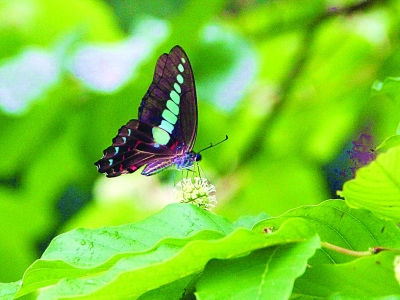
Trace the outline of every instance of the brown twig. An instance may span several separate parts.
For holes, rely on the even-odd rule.
[[[341,247],[331,244],[327,242],[321,242],[322,247],[338,252],[343,254],[352,256],[356,257],[360,257],[371,256],[371,255],[379,253],[383,251],[395,251],[400,252],[400,250],[398,249],[394,249],[383,247],[376,246],[371,248],[367,251],[356,251]]]

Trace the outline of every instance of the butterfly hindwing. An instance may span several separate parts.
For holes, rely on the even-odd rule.
[[[104,151],[103,158],[96,163],[100,172],[106,172],[108,177],[115,177],[122,174],[131,173],[135,171],[142,166],[160,159],[165,162],[170,161],[174,154],[172,150],[166,146],[158,145],[160,146],[155,147],[155,143],[151,135],[152,125],[136,120],[130,120],[125,126],[121,127],[117,135],[113,140],[113,144]]]
[[[139,120],[131,120],[119,130],[118,134],[113,140],[113,144],[104,151],[104,157],[95,163],[100,173],[107,173],[107,177],[114,177],[124,174],[133,172],[145,165],[142,175],[151,175],[173,164],[180,168],[190,167],[199,157],[192,150],[195,141],[197,130],[197,102],[193,75],[189,60],[181,47],[175,46],[169,53],[161,55],[157,62],[152,82],[139,107]]]

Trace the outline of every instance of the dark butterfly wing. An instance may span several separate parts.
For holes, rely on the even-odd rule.
[[[120,129],[111,146],[105,150],[103,158],[95,163],[100,173],[107,173],[107,177],[113,177],[134,172],[142,166],[147,165],[142,174],[151,175],[177,162],[173,159],[183,155],[185,160],[192,162],[196,156],[186,154],[192,150],[197,132],[197,102],[193,75],[189,60],[181,47],[175,46],[168,54],[164,54],[157,60],[153,81],[142,101],[139,110],[139,120],[132,120]]]
[[[135,120],[131,120],[126,125],[121,127],[117,135],[113,140],[113,144],[104,151],[103,158],[95,163],[100,173],[107,173],[107,177],[115,177],[122,174],[133,173],[142,166],[160,160],[164,163],[165,167],[167,167],[172,164],[172,159],[175,155],[173,145],[171,148],[163,145],[157,145],[151,136],[153,127],[151,124],[146,123]]]
[[[198,119],[196,91],[192,69],[188,58],[183,49],[179,45],[171,49],[170,54],[164,54],[158,59],[155,70],[153,81],[151,85],[143,99],[139,108],[139,120],[146,122],[159,127],[167,131],[171,137],[178,141],[179,145],[177,149],[182,151],[182,153],[190,152],[193,148],[197,132],[197,125]]]

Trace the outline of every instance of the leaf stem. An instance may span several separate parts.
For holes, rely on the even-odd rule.
[[[361,257],[368,256],[379,253],[379,252],[387,250],[394,250],[392,249],[381,247],[375,247],[371,248],[367,251],[356,251],[348,249],[335,245],[331,244],[327,242],[321,242],[322,247],[338,252],[343,254],[352,256],[357,257]]]

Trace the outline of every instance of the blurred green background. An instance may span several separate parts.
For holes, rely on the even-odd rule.
[[[201,165],[208,179],[216,186],[218,203],[215,212],[233,220],[241,216],[263,212],[275,216],[300,205],[315,204],[333,197],[344,181],[353,176],[354,162],[350,154],[375,147],[386,137],[395,133],[400,113],[399,108],[389,98],[369,96],[374,80],[400,75],[400,1],[360,1],[332,0],[285,1],[239,0],[228,1],[168,0],[161,1],[143,0],[0,0],[0,148],[2,158],[0,166],[0,282],[19,280],[24,271],[42,252],[55,235],[77,227],[95,227],[121,224],[140,220],[173,202],[172,192],[174,181],[173,171],[166,171],[151,177],[142,176],[139,172],[110,179],[98,173],[93,163],[101,157],[120,127],[135,117],[141,100],[151,82],[157,57],[177,44],[182,46],[190,57],[196,80],[199,110],[198,138],[195,147],[197,151],[230,135],[228,141],[204,153]]]

